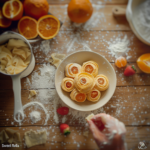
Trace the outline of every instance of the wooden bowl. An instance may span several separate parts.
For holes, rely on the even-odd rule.
[[[103,106],[110,100],[114,93],[116,88],[116,84],[117,78],[116,80],[116,75],[115,71],[112,66],[105,57],[95,52],[87,51],[78,51],[80,52],[76,52],[66,57],[61,63],[58,67],[56,71],[55,78],[55,86],[58,94],[62,101],[70,107],[77,110],[82,111],[90,111],[95,110]],[[67,64],[72,63],[77,63],[81,65],[82,65],[84,62],[92,60],[96,62],[99,66],[99,74],[103,74],[107,76],[109,80],[109,88],[105,91],[100,93],[102,93],[100,100],[96,102],[91,102],[87,100],[85,102],[81,103],[71,100],[70,95],[70,93],[63,91],[61,87],[61,83],[63,79],[65,76],[65,68]]]

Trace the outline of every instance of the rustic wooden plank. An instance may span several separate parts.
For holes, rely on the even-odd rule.
[[[133,76],[129,77],[125,77],[123,73],[124,72],[124,68],[121,69],[116,67],[114,63],[111,63],[116,73],[117,79],[117,86],[133,86],[150,85],[150,75],[143,73],[138,67],[136,63],[130,63],[127,65],[134,65],[137,70],[137,73]],[[27,81],[28,78],[31,83],[32,83],[32,77],[34,76],[34,72],[38,72],[40,67],[41,69],[43,65],[44,64],[37,64],[34,69],[33,71],[29,76],[22,79],[21,80],[22,89],[28,89],[33,87],[28,86]],[[12,82],[11,77],[1,74],[0,75],[0,85],[3,85],[1,86],[0,87],[0,89],[4,90],[4,89],[8,90],[6,89],[12,89]],[[50,88],[55,88],[55,86],[53,85],[51,85]],[[38,89],[42,87],[36,87],[36,89]],[[49,88],[45,86],[43,87],[42,88]]]
[[[60,31],[58,35],[53,39],[49,41],[44,41],[33,44],[32,45],[33,50],[36,61],[36,63],[43,63],[48,62],[49,59],[51,54],[55,52],[55,53],[59,53],[70,54],[76,51],[83,50],[91,50],[100,54],[104,56],[109,62],[113,62],[115,61],[115,57],[111,54],[109,49],[108,48],[110,44],[118,38],[119,39],[123,39],[126,35],[129,40],[131,45],[128,47],[132,49],[128,52],[128,57],[127,61],[130,62],[136,62],[139,56],[140,56],[145,53],[149,53],[149,46],[145,45],[145,44],[138,40],[132,32],[128,32],[102,31],[104,32],[98,31],[100,32],[92,31],[89,32],[85,31],[81,31],[78,33],[76,33],[72,31]],[[48,42],[45,44],[47,48],[43,48],[44,42]]]
[[[128,0],[99,0],[101,1],[97,0],[91,0],[91,3],[94,4],[106,4],[104,5],[111,4],[115,4],[113,5],[120,4],[127,4]],[[54,0],[48,0],[48,3],[51,5],[58,4],[59,5],[63,4],[67,4],[71,1],[69,0],[58,0],[52,1]]]
[[[67,4],[65,5],[50,5],[49,10],[49,12],[56,16],[58,18],[63,22],[63,24],[60,30],[96,30],[100,31],[107,30],[119,30],[117,31],[124,30],[129,31],[131,30],[125,16],[124,17],[114,18],[112,11],[114,7],[114,5],[105,5],[93,4],[94,11],[93,12],[92,16],[86,23],[82,24],[76,24],[70,21],[70,20],[67,13],[67,9],[68,5]],[[125,5],[115,5],[115,7],[118,6],[125,8],[127,6]]]
[[[44,126],[34,127],[30,126],[28,127],[11,127],[11,129],[16,130],[18,130],[21,136],[22,142],[22,150],[26,149],[24,138],[24,134],[25,132],[30,130],[31,129],[35,131],[46,130],[47,132],[47,137],[48,137],[47,141],[45,145],[40,145],[30,148],[32,150],[36,150],[34,149],[40,150],[40,149],[44,150],[51,149],[55,150],[56,149],[74,149],[89,150],[98,149],[98,148],[95,142],[91,133],[90,131],[88,137],[84,137],[83,135],[84,131],[86,131],[89,129],[86,127],[72,127],[70,128],[71,132],[71,134],[67,136],[65,136],[61,134],[58,126],[50,126],[42,127]],[[147,149],[150,149],[150,127],[126,127],[127,130],[126,139],[127,146],[129,150],[139,150],[138,147],[139,142],[145,142]],[[0,131],[1,131],[6,128],[3,127],[0,127]],[[7,148],[3,148],[4,150]]]
[[[117,87],[115,92],[113,96],[109,102],[106,105],[99,109],[93,112],[95,114],[102,112],[103,113],[107,113],[117,118],[123,122],[127,125],[150,125],[150,95],[149,90],[150,92],[150,86],[140,86],[136,87]],[[65,104],[59,104],[61,101],[56,93],[55,89],[40,89],[36,91],[40,94],[38,95],[30,100],[28,98],[28,94],[29,94],[28,90],[22,90],[22,101],[23,105],[31,101],[37,101],[42,102],[49,112],[50,116],[50,118],[48,122],[48,125],[56,125],[60,123],[64,119],[66,123],[71,124],[69,125],[83,126],[85,122],[84,120],[84,114],[83,115],[81,111],[79,114],[82,118],[73,117],[72,115],[73,111],[70,107],[70,114],[64,118],[63,117],[58,115],[58,121],[55,119],[56,115],[56,108]],[[14,122],[13,116],[14,104],[13,98],[13,94],[12,90],[0,90],[0,104],[1,102],[0,109],[0,126],[11,126],[18,125],[18,124]],[[42,116],[42,118],[45,118],[45,114],[43,110],[35,106],[36,107],[31,107],[26,109],[25,111],[26,117],[22,125],[27,126],[31,125],[32,123],[29,117],[29,113],[34,110],[37,110],[41,112]],[[45,119],[40,120],[42,121],[32,125],[43,125]],[[44,92],[46,96],[41,97],[40,92]],[[92,112],[87,112],[87,114],[85,114],[86,115],[90,114]],[[76,111],[73,113],[75,114],[78,112]],[[58,99],[58,103],[57,102]]]
[[[118,39],[123,40],[126,35],[130,43],[130,46],[127,46],[131,49],[128,53],[128,62],[136,62],[139,56],[140,56],[145,53],[149,53],[149,46],[146,45],[140,41],[138,39],[132,32],[128,32],[104,31],[103,32],[99,31],[82,31],[75,33],[77,32],[71,31],[60,31],[58,35],[53,39],[51,41],[43,41],[42,43],[38,42],[38,43],[32,45],[33,47],[34,55],[36,59],[36,62],[39,63],[48,62],[48,58],[49,59],[51,54],[55,52],[55,53],[59,53],[70,54],[73,52],[80,50],[91,50],[100,54],[104,56],[108,59],[109,62],[113,62],[115,61],[115,57],[111,54],[109,48],[108,50],[109,45]],[[47,48],[43,48],[44,42],[46,43],[45,44]],[[48,49],[50,50],[45,50]]]

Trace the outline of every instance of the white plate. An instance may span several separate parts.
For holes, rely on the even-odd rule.
[[[76,52],[66,57],[61,63],[58,67],[56,71],[55,78],[55,86],[58,94],[62,101],[70,107],[77,110],[82,111],[91,111],[99,108],[106,104],[111,98],[113,95],[116,88],[116,75],[115,71],[112,66],[108,61],[108,60],[101,55],[97,53],[93,52],[85,51],[78,51],[80,52]],[[99,101],[95,103],[91,102],[90,103],[87,99],[85,102],[81,103],[76,102],[72,100],[71,99],[69,95],[71,94],[62,90],[61,85],[61,83],[63,79],[65,76],[65,68],[67,64],[72,63],[77,63],[81,65],[84,63],[84,62],[92,60],[96,62],[99,66],[99,74],[103,74],[107,76],[109,80],[109,87],[106,91],[102,92],[102,95]]]

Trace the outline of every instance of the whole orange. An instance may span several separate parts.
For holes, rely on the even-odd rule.
[[[90,19],[91,16],[93,12],[93,8],[91,2],[88,0],[71,0],[68,6],[68,15],[70,19],[74,22],[79,23],[83,23],[87,21],[89,19]]]
[[[49,6],[48,2],[46,1],[48,0],[25,0],[24,2],[24,6],[25,14],[28,16],[32,17],[36,19],[38,19],[43,16],[48,14]]]

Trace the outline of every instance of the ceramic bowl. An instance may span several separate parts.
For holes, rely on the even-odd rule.
[[[55,86],[58,94],[61,99],[65,104],[74,109],[80,111],[90,111],[95,110],[103,106],[110,100],[114,93],[116,88],[116,75],[115,71],[112,66],[105,57],[95,52],[87,51],[80,51],[73,53],[65,58],[58,67],[56,71],[55,78]],[[99,74],[103,74],[107,76],[109,80],[109,87],[106,91],[102,92],[102,93],[101,97],[99,101],[94,103],[87,100],[85,102],[81,103],[71,100],[70,95],[70,93],[63,91],[61,87],[61,83],[63,79],[65,76],[65,68],[67,64],[72,63],[77,63],[81,65],[84,63],[84,62],[92,60],[96,62],[99,66]]]
[[[137,19],[136,19],[138,14],[139,14],[138,12],[140,11],[140,7],[139,6],[145,1],[143,0],[129,0],[128,3],[126,11],[126,17],[129,23],[132,30],[139,40],[140,40],[144,43],[148,45],[150,45],[150,41],[144,37],[142,33],[141,34],[139,30],[144,30],[141,28],[142,29],[137,28],[137,25],[139,20]]]

